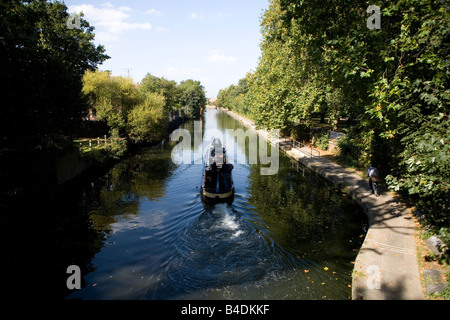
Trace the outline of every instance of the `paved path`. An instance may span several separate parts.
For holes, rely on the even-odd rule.
[[[294,149],[286,151],[287,155],[296,160],[335,184],[341,184],[346,192],[362,207],[369,220],[369,228],[362,246],[356,259],[353,273],[352,294],[354,300],[423,300],[424,296],[419,274],[415,239],[414,241],[415,224],[409,209],[396,199],[392,193],[384,191],[379,197],[375,197],[369,188],[367,180],[324,157],[310,157],[310,152],[303,153],[300,149]],[[252,121],[234,113],[227,111],[230,115],[248,127],[255,129]],[[282,140],[275,141],[265,131],[257,130],[257,132],[273,143],[282,142]]]
[[[351,195],[354,200],[360,204],[369,219],[369,228],[365,239],[355,262],[353,276],[352,293],[353,299],[376,300],[413,300],[424,299],[417,262],[416,244],[414,239],[415,229],[414,221],[409,210],[389,192],[382,192],[380,197],[375,197],[369,188],[367,180],[323,157],[307,157],[294,149],[287,152],[290,156],[335,184],[339,183],[344,186],[345,192]]]

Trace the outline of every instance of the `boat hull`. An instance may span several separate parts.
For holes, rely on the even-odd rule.
[[[204,187],[201,188],[202,199],[207,202],[210,203],[232,202],[234,198],[234,195],[235,191],[233,186],[230,191],[222,193],[214,193],[206,191]]]

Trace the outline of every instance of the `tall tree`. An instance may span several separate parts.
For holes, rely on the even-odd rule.
[[[165,99],[163,95],[156,93],[144,93],[140,103],[136,105],[130,113],[128,121],[129,131],[129,135],[134,142],[154,142],[159,141],[166,135],[169,118],[169,113],[166,107]]]
[[[139,86],[139,91],[146,93],[157,93],[164,96],[165,100],[165,109],[170,113],[180,108],[180,91],[176,82],[172,80],[168,80],[163,77],[159,78],[148,73],[142,80]]]
[[[201,110],[205,109],[206,103],[206,95],[203,87],[199,81],[195,81],[190,79],[191,80],[182,81],[179,86],[181,94],[181,102],[184,107],[186,107],[186,112],[188,117],[195,119],[199,118],[201,114]]]
[[[42,148],[60,146],[68,143],[84,113],[87,105],[81,92],[84,70],[91,70],[108,58],[102,46],[96,46],[91,42],[94,38],[93,29],[85,19],[80,19],[80,28],[67,28],[68,15],[66,6],[60,2],[50,2],[42,0],[28,1],[13,0],[0,3],[0,59],[2,63],[0,73],[3,83],[1,87],[2,105],[0,112],[0,149],[13,150],[29,150],[38,147]]]
[[[116,137],[126,135],[126,128],[128,115],[138,102],[139,97],[139,93],[131,78],[117,77],[111,76],[110,72],[106,71],[101,72],[97,71],[87,71],[83,78],[83,92],[89,98],[90,104],[96,111],[98,118],[105,121],[111,129],[111,134]]]
[[[240,79],[237,86],[233,85],[219,91],[216,104],[220,107],[223,107],[228,109],[237,111],[237,112],[247,116],[253,117],[250,111],[248,98],[247,100],[246,96],[249,88],[248,81],[248,75],[244,78]]]
[[[345,142],[350,148],[351,154],[361,165],[373,160],[379,166],[383,175],[389,174],[387,181],[392,188],[403,192],[415,200],[418,209],[423,210],[433,224],[448,230],[450,213],[448,205],[450,176],[449,133],[450,67],[449,63],[450,23],[448,2],[432,0],[399,0],[380,3],[351,0],[302,1],[272,0],[260,23],[263,36],[261,45],[262,57],[256,70],[249,80],[252,105],[257,125],[284,129],[293,121],[307,117],[311,112],[326,112],[335,119],[338,114],[349,116],[350,125]],[[367,26],[369,4],[381,6],[381,29],[370,30]]]

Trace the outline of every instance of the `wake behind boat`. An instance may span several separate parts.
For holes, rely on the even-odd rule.
[[[211,143],[206,150],[204,161],[205,165],[201,190],[202,198],[205,201],[210,203],[229,202],[233,200],[235,190],[232,175],[233,165],[227,163],[227,157],[226,150],[221,141],[216,138]]]

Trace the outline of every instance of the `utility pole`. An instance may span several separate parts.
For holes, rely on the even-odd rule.
[[[130,75],[130,70],[134,70],[131,68],[127,68],[129,69],[123,69],[127,71],[127,76],[129,79]]]

